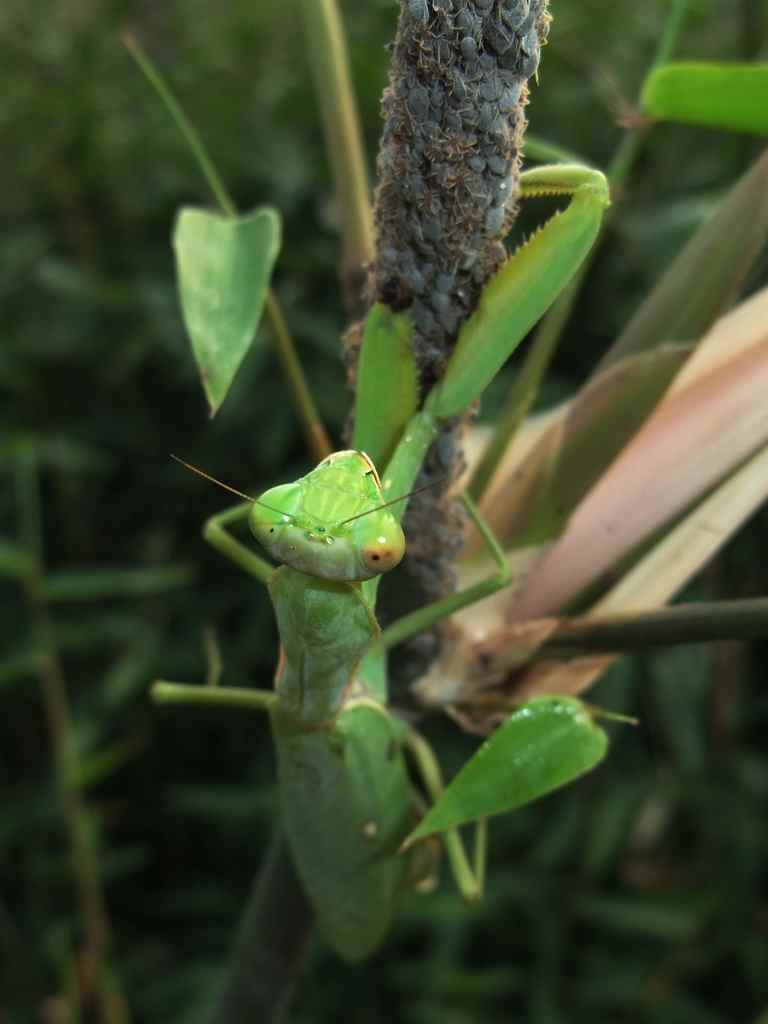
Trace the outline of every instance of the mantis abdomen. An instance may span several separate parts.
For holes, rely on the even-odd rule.
[[[372,953],[389,931],[409,859],[395,853],[414,823],[411,794],[395,720],[376,704],[358,703],[342,711],[331,731],[285,733],[281,726],[279,711],[273,715],[283,823],[300,877],[316,912],[319,927],[331,945],[347,961],[361,960]]]

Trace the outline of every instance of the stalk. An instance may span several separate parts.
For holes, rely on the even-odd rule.
[[[370,193],[357,105],[351,79],[347,46],[336,0],[301,0],[300,8],[303,18],[308,51],[321,110],[327,154],[335,183],[336,201],[341,214],[342,228],[341,283],[346,306],[354,316],[362,313],[362,292],[365,279],[365,267],[372,261],[374,248]]]
[[[97,823],[88,807],[79,781],[83,776],[65,678],[49,607],[45,595],[45,569],[38,476],[34,451],[20,455],[17,465],[15,487],[19,537],[29,556],[29,567],[22,580],[22,588],[39,655],[37,673],[53,756],[54,779],[67,830],[71,868],[74,877],[83,936],[80,952],[82,970],[77,993],[84,1012],[92,999],[102,1024],[129,1024],[130,1016],[128,1006],[109,963],[112,943],[112,931],[101,872]]]

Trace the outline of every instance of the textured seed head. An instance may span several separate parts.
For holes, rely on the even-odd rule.
[[[455,27],[466,34],[474,34],[478,32],[480,23],[478,18],[465,8],[458,12],[455,19]]]
[[[500,13],[501,18],[510,29],[517,32],[530,15],[530,6],[527,0],[509,0],[501,6]]]
[[[408,108],[415,119],[422,120],[427,117],[429,110],[429,94],[427,90],[420,86],[414,86],[409,90],[408,97]]]
[[[501,23],[491,20],[486,26],[484,32],[484,39],[485,45],[494,51],[499,55],[503,54],[513,45],[514,39],[513,33],[505,28]]]
[[[489,171],[493,174],[498,176],[505,175],[509,169],[509,161],[506,156],[498,153],[492,153],[487,156],[487,162]]]
[[[500,205],[490,207],[486,214],[485,221],[485,227],[489,234],[496,234],[501,228],[504,222],[506,210],[504,205]]]
[[[521,56],[519,67],[520,73],[527,78],[532,77],[536,72],[538,68],[540,59],[540,52],[537,47],[533,52]]]
[[[515,84],[504,87],[498,101],[500,112],[507,114],[515,108],[519,102],[520,96],[522,89],[522,82],[516,82]]]
[[[531,29],[521,38],[521,47],[524,52],[530,56],[538,52],[539,40],[535,29]]]
[[[410,16],[423,24],[427,24],[430,16],[427,0],[407,0],[407,10]]]
[[[473,36],[467,35],[461,41],[461,53],[465,60],[470,61],[477,60],[478,54],[478,50],[477,43]]]
[[[379,180],[375,204],[376,254],[370,270],[370,296],[406,308],[414,324],[414,348],[424,394],[439,379],[463,321],[472,314],[484,286],[506,256],[500,238],[514,206],[527,90],[525,80],[536,69],[540,45],[548,30],[547,0],[401,0],[402,16],[394,46],[390,84],[382,100],[385,126],[378,166]],[[411,532],[419,537],[424,563],[440,579],[453,536],[434,504],[442,502],[440,487],[424,496],[433,509]],[[455,464],[457,436],[452,430],[443,443],[443,456],[430,464],[434,479],[446,475],[438,466]],[[421,495],[411,505],[415,511]]]

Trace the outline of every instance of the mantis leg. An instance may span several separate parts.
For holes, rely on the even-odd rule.
[[[218,551],[248,573],[254,576],[265,585],[276,568],[230,534],[226,528],[230,524],[246,518],[250,509],[250,505],[241,503],[209,518],[203,527],[203,538]]]
[[[487,822],[484,818],[478,820],[476,826],[473,863],[471,866],[458,829],[452,828],[443,833],[443,839],[451,868],[457,887],[466,900],[474,902],[481,898],[483,890],[487,849]],[[406,738],[406,746],[421,776],[430,798],[436,802],[443,793],[444,786],[439,765],[432,749],[423,737],[413,729],[409,729]]]
[[[158,703],[235,707],[269,712],[278,699],[274,692],[247,688],[178,683],[164,680],[156,680],[151,687],[151,698]],[[229,533],[225,527],[246,517],[250,508],[250,504],[240,503],[210,518],[203,527],[203,538],[222,554],[244,570],[266,584],[274,571],[274,567]]]
[[[463,326],[443,377],[427,396],[425,408],[438,420],[461,414],[482,392],[515,348],[573,277],[592,247],[600,227],[603,211],[609,202],[608,184],[603,174],[596,169],[575,165],[553,165],[527,171],[521,177],[521,194],[525,197],[541,195],[568,195],[572,197],[568,207],[551,218],[519,249],[510,257],[484,289],[477,309]]]
[[[151,687],[151,697],[157,703],[161,703],[229,707],[269,712],[278,701],[275,692],[238,687],[209,686],[172,682],[164,680],[155,680]]]
[[[382,636],[382,645],[387,649],[412,637],[429,628],[437,622],[507,586],[511,581],[511,573],[505,556],[497,539],[470,497],[464,493],[462,500],[471,518],[480,532],[498,567],[495,573],[463,590],[427,605],[397,620],[384,630]]]

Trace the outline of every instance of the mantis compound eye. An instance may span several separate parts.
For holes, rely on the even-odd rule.
[[[366,569],[373,575],[384,573],[398,565],[404,555],[405,547],[401,532],[397,536],[393,530],[390,536],[381,535],[373,538],[361,547],[360,552],[362,561]]]
[[[376,531],[369,530],[357,540],[359,559],[371,575],[378,575],[382,572],[386,572],[398,565],[406,551],[406,542],[400,524],[389,513],[383,512]]]

